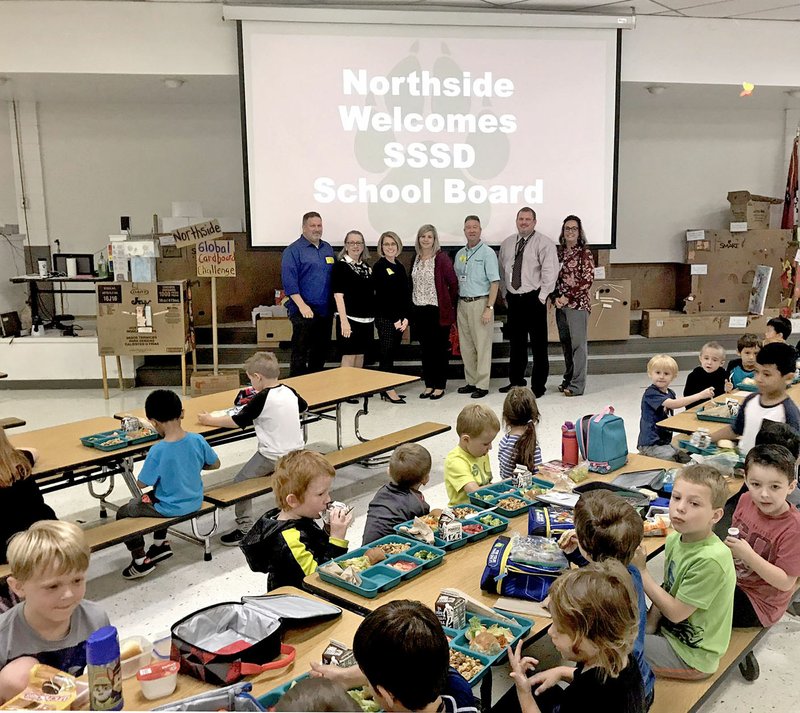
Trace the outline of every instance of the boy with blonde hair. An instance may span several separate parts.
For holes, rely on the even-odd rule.
[[[469,494],[481,487],[490,483],[492,479],[491,468],[488,454],[491,449],[492,442],[500,430],[500,423],[496,414],[486,406],[477,404],[464,407],[457,417],[456,431],[459,437],[459,444],[447,454],[444,467],[444,479],[450,507],[469,503]]]
[[[630,575],[637,598],[639,619],[638,630],[632,653],[638,664],[645,690],[646,709],[650,707],[654,698],[655,677],[644,657],[644,647],[647,618],[647,610],[641,572],[631,563],[643,538],[643,521],[635,509],[621,497],[607,490],[597,490],[582,494],[574,509],[575,529],[565,532],[558,541],[568,560],[582,567],[589,561],[617,560],[625,566]]]
[[[99,605],[84,599],[90,552],[83,532],[76,524],[60,521],[39,521],[12,539],[7,551],[11,574],[8,580],[9,587],[23,600],[0,617],[0,703],[7,701],[26,687],[30,670],[35,663],[42,663],[76,676],[81,675],[86,665],[86,640],[94,631],[109,624],[108,617]]]
[[[331,502],[330,489],[335,473],[333,466],[320,453],[299,449],[278,460],[274,476],[274,492],[279,507],[264,514],[239,543],[253,572],[267,572],[267,591],[283,586],[301,587],[304,577],[314,572],[320,564],[346,553],[348,549],[348,542],[345,538],[346,532],[352,521],[352,513],[343,509],[328,509]],[[315,522],[324,512],[328,512],[329,534]]]
[[[416,443],[403,443],[395,449],[389,461],[388,470],[391,481],[380,488],[369,505],[363,540],[365,545],[385,536],[394,534],[394,526],[430,512],[430,508],[419,488],[429,482],[432,458],[426,448]]]
[[[696,367],[687,377],[683,393],[684,397],[705,392],[709,387],[714,389],[714,396],[719,396],[725,393],[726,389],[727,372],[724,367],[726,354],[724,346],[715,341],[710,341],[702,346],[699,357],[700,366]]]
[[[657,677],[696,680],[706,678],[716,672],[721,657],[727,649],[730,639],[736,574],[731,553],[724,543],[713,533],[713,526],[721,518],[728,493],[724,478],[715,468],[705,465],[690,465],[681,470],[674,484],[669,507],[671,523],[675,531],[667,537],[665,548],[664,582],[660,586],[648,572],[642,547],[637,553],[633,563],[641,570],[644,590],[652,602],[647,621],[647,634],[645,638],[645,658]]]
[[[245,428],[253,426],[257,437],[258,449],[232,480],[238,482],[273,474],[278,459],[289,452],[303,448],[304,442],[300,416],[308,407],[307,402],[290,386],[279,383],[280,368],[276,356],[270,352],[257,352],[245,362],[245,371],[257,394],[239,411],[231,415],[213,416],[205,412],[198,414],[198,421],[203,425],[227,428]],[[220,537],[220,542],[227,546],[237,546],[253,524],[252,501],[247,499],[235,504],[236,528]]]
[[[660,354],[650,358],[647,367],[647,373],[652,382],[645,391],[641,403],[640,429],[637,444],[638,452],[644,455],[667,460],[675,460],[679,462],[688,462],[688,456],[671,444],[671,434],[669,430],[658,427],[657,423],[672,415],[674,409],[683,408],[702,400],[714,397],[714,390],[710,387],[694,395],[678,398],[669,386],[678,374],[678,364],[670,355]]]

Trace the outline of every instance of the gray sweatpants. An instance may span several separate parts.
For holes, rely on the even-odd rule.
[[[587,329],[589,313],[585,310],[564,307],[556,309],[556,322],[565,362],[565,372],[561,383],[575,395],[582,395],[585,390],[588,360],[587,335]]]
[[[657,677],[687,680],[701,680],[707,678],[712,674],[702,672],[688,665],[677,655],[667,639],[659,634],[645,634],[644,657]]]
[[[277,461],[266,457],[257,451],[234,477],[233,482],[240,482],[251,479],[269,475],[274,472]],[[237,503],[234,510],[236,523],[238,529],[246,532],[253,526],[252,505],[252,501],[248,499]]]

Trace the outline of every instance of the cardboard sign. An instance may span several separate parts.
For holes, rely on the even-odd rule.
[[[219,223],[215,218],[205,222],[194,224],[187,227],[179,228],[171,232],[178,247],[184,247],[200,241],[211,240],[222,237],[223,232]]]
[[[197,277],[236,277],[236,269],[233,240],[208,240],[198,242],[196,246]]]
[[[154,283],[100,283],[96,286],[97,294],[97,324],[98,352],[100,356],[117,355],[159,355],[184,353],[190,345],[191,335],[189,320],[189,299],[185,281]]]

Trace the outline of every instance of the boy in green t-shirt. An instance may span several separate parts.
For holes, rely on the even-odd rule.
[[[717,670],[720,658],[727,649],[730,640],[736,575],[730,551],[712,531],[713,526],[722,516],[728,490],[723,477],[715,468],[704,465],[692,465],[684,468],[675,480],[669,508],[672,526],[676,531],[668,536],[665,548],[664,582],[660,587],[647,571],[643,549],[638,552],[634,562],[641,572],[645,592],[653,603],[648,614],[645,642],[645,658],[657,677],[696,680],[708,677]]]
[[[470,405],[463,408],[457,419],[456,430],[459,437],[459,443],[446,457],[444,469],[444,478],[450,507],[469,503],[469,493],[491,482],[492,478],[490,463],[488,455],[493,441],[500,429],[499,419],[490,408],[480,405]]]

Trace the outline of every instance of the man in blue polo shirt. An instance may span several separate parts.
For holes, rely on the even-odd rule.
[[[491,365],[494,310],[500,279],[497,257],[493,249],[481,241],[481,224],[478,216],[468,215],[463,223],[467,245],[458,251],[455,258],[455,271],[458,278],[459,296],[457,319],[460,347],[465,373],[466,385],[457,389],[460,394],[469,394],[476,399],[485,397],[488,393]]]
[[[332,246],[322,239],[323,229],[321,215],[315,211],[303,215],[302,235],[286,248],[282,254],[281,273],[283,288],[289,298],[288,313],[293,325],[290,377],[323,370],[332,330],[331,289],[331,273],[335,261]]]

